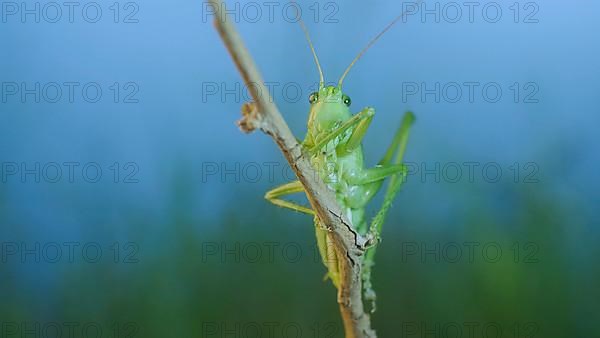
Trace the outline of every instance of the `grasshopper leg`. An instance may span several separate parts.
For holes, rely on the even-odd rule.
[[[409,133],[410,126],[414,123],[415,118],[413,112],[407,112],[404,116],[400,127],[394,136],[393,140],[386,152],[384,156],[379,163],[382,165],[391,163],[395,153],[396,157],[394,163],[401,163],[405,151]]]
[[[365,196],[371,196],[363,201],[364,205],[378,192],[383,184],[385,178],[390,177],[402,176],[403,169],[401,165],[402,160],[406,147],[410,125],[414,122],[414,116],[411,112],[407,112],[403,118],[401,126],[395,134],[391,143],[383,157],[378,163],[378,167],[364,170],[349,179],[349,183],[354,184],[363,185],[367,190]],[[360,121],[350,137],[346,144],[341,145],[341,150],[350,151],[359,146],[361,141],[365,134],[367,129],[371,122],[372,115]]]
[[[380,165],[376,167],[367,169],[363,169],[353,175],[349,175],[347,178],[349,184],[354,185],[365,185],[376,182],[382,182],[386,177],[393,176],[400,174],[406,173],[407,169],[403,164],[387,164],[385,165]]]
[[[391,144],[383,158],[380,162],[381,165],[390,165],[394,166],[401,165],[406,147],[410,127],[414,121],[414,116],[411,112],[407,112],[404,117],[402,123]],[[370,231],[374,234],[378,236],[381,230],[386,214],[390,207],[392,202],[406,178],[407,171],[405,170],[392,176],[385,195],[383,205],[375,217],[370,227]]]
[[[317,244],[322,261],[328,271],[325,277],[325,281],[328,277],[332,282],[336,288],[339,288],[340,281],[339,272],[339,264],[331,236],[329,232],[317,217],[314,218],[315,225]]]
[[[373,119],[375,112],[373,108],[366,108],[361,112],[365,117],[358,122],[353,130],[351,135],[346,143],[341,145],[340,151],[348,153],[354,150],[361,145],[363,139]]]
[[[337,258],[331,237],[328,232],[328,231],[322,224],[312,209],[281,199],[279,197],[295,193],[305,192],[299,181],[294,181],[275,188],[266,193],[265,198],[272,203],[278,206],[290,209],[308,214],[315,215],[315,227],[318,247],[323,263],[328,270],[327,276],[331,279],[336,288],[339,287],[339,270]]]
[[[308,149],[309,153],[313,154],[321,150],[328,143],[337,137],[341,135],[346,131],[351,128],[353,128],[358,125],[361,126],[361,132],[357,135],[361,140],[373,117],[375,112],[373,108],[365,108],[360,112],[347,121],[336,129],[332,131],[323,138],[318,140],[316,144],[312,147]],[[359,142],[356,146],[357,146],[361,143]]]
[[[292,182],[279,186],[269,191],[265,194],[265,198],[270,202],[276,205],[281,207],[290,209],[311,215],[315,214],[313,210],[304,206],[299,205],[279,198],[280,197],[296,193],[304,192],[304,189],[300,181],[297,180]]]
[[[403,158],[408,138],[410,127],[414,121],[414,114],[407,112],[404,117],[402,123],[391,144],[379,164],[384,166],[389,165],[400,165]],[[371,223],[369,231],[378,239],[387,213],[394,199],[406,177],[406,169],[392,176],[385,195],[383,204]],[[371,301],[372,305],[371,311],[374,312],[376,308],[376,295],[372,287],[371,276],[371,270],[374,263],[375,247],[371,247],[366,253],[363,263],[363,283],[365,299]],[[373,189],[378,190],[381,186],[382,181],[371,183]]]

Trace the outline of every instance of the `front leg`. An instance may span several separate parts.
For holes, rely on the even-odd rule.
[[[366,108],[361,112],[365,112],[367,117],[359,121],[356,127],[353,131],[350,137],[346,143],[341,145],[340,151],[343,153],[350,153],[361,145],[363,139],[373,119],[375,112],[374,108]]]
[[[355,129],[351,137],[355,135],[357,130],[360,128],[361,132],[355,137],[355,139],[358,137],[359,144],[375,113],[375,110],[372,108],[366,108],[345,122],[339,127],[331,132],[321,139],[316,142],[316,144],[308,148],[308,152],[312,155],[320,151],[323,147],[349,129],[359,125],[359,128]],[[352,142],[355,144],[356,140]]]
[[[296,193],[304,192],[304,189],[300,181],[297,180],[292,182],[282,185],[273,189],[269,191],[265,194],[265,198],[270,202],[276,205],[281,207],[286,208],[308,214],[314,215],[315,213],[312,209],[281,199],[280,197]]]

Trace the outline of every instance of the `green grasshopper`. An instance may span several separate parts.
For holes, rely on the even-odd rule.
[[[343,81],[352,67],[372,45],[405,14],[398,17],[381,32],[361,51],[344,72],[336,86],[326,85],[322,69],[308,31],[301,20],[300,23],[309,45],[320,75],[319,90],[309,95],[310,109],[307,134],[301,144],[319,176],[335,194],[338,203],[359,234],[371,236],[379,241],[381,229],[387,213],[407,174],[407,168],[402,163],[410,128],[415,118],[411,112],[406,113],[401,124],[384,156],[374,168],[364,168],[363,160],[362,141],[375,113],[374,108],[368,107],[353,115],[350,110],[351,98],[342,91]],[[275,205],[314,216],[317,245],[324,264],[328,271],[325,277],[330,279],[337,289],[340,284],[340,276],[338,262],[333,246],[331,233],[310,208],[282,199],[283,196],[304,192],[301,182],[297,180],[269,190],[264,197]],[[375,246],[371,246],[367,251],[363,260],[363,287],[365,299],[373,302],[372,311],[375,310],[375,293],[372,288],[370,276],[374,262]],[[384,199],[383,204],[369,226],[365,219],[365,207],[381,188],[386,177],[391,177]]]

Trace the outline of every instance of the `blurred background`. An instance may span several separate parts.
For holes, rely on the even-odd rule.
[[[243,135],[234,124],[249,95],[212,25],[213,12],[203,1],[1,2],[0,42],[0,328],[2,337],[343,337],[334,287],[321,279],[326,272],[317,254],[311,217],[272,206],[262,198],[266,190],[295,178],[277,148],[264,134]],[[352,99],[353,112],[372,105],[377,113],[364,141],[365,165],[374,166],[385,151],[405,111],[412,110],[417,116],[405,158],[411,172],[384,226],[373,278],[379,304],[372,318],[380,337],[590,337],[599,335],[600,255],[598,152],[600,49],[597,38],[599,4],[591,1],[439,2],[364,2],[298,1],[329,83],[336,81],[348,64],[378,31],[405,9],[408,14],[371,49],[346,78],[344,90]],[[305,135],[309,96],[319,78],[291,3],[261,1],[227,1],[227,7],[268,83],[274,98],[298,139]],[[378,196],[367,210],[373,216],[382,200]]]

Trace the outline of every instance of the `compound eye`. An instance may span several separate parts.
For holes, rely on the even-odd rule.
[[[312,104],[316,103],[318,99],[318,92],[312,92],[314,93],[310,94],[309,99],[309,103]]]
[[[346,106],[350,107],[351,103],[351,100],[349,96],[345,95],[341,98],[343,99],[343,102]]]

